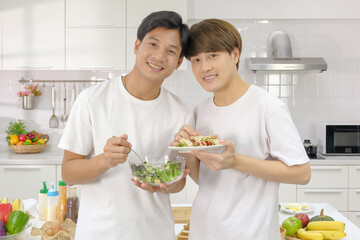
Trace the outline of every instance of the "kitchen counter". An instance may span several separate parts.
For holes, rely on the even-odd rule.
[[[336,221],[340,221],[345,223],[345,232],[347,236],[341,239],[344,240],[359,240],[360,238],[360,229],[353,223],[339,212],[331,205],[327,203],[310,203],[310,205],[314,207],[314,211],[311,212],[307,214],[310,218],[316,215],[319,215],[322,208],[324,208],[324,214],[329,216],[333,218]],[[284,220],[291,216],[296,215],[294,214],[288,214],[281,211],[280,210],[279,219],[279,224],[281,225]],[[286,204],[282,203],[281,203],[282,206]]]
[[[360,238],[360,229],[348,219],[345,217],[333,207],[330,204],[326,203],[309,203],[314,207],[314,211],[308,213],[309,218],[310,218],[316,215],[319,215],[322,208],[324,208],[324,214],[325,214],[332,217],[333,219],[337,221],[341,221],[345,223],[345,230],[347,237],[341,239],[344,240],[359,240]],[[293,216],[296,214],[288,214],[281,211],[279,213],[279,224],[281,225],[284,220],[291,216]],[[175,224],[175,233],[178,234],[183,228],[183,224]],[[282,207],[286,203],[281,203]],[[187,206],[189,205],[185,205],[183,206]],[[191,229],[191,224],[190,227]]]
[[[63,157],[63,150],[57,147],[57,144],[49,144],[41,153],[27,154],[17,154],[13,152],[13,150],[8,147],[6,143],[0,143],[0,165],[9,164],[19,164],[24,165],[28,164],[32,165],[43,164],[52,164],[56,165],[61,164]],[[331,165],[360,165],[360,156],[325,156],[325,159],[310,159],[310,163],[312,166]]]
[[[38,153],[26,154],[19,154],[15,153],[12,149],[7,146],[7,144],[0,144],[0,164],[4,165],[7,164],[11,164],[28,165],[26,164],[34,165],[43,164],[50,165],[54,164],[55,165],[61,164],[63,157],[63,150],[57,147],[57,145],[52,144],[48,144],[46,148],[44,148],[42,152]]]

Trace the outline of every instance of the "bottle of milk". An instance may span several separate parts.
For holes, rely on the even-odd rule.
[[[47,193],[48,191],[45,180],[44,182],[43,180],[43,187],[40,191],[39,196],[39,220],[42,221],[46,221],[47,219]]]

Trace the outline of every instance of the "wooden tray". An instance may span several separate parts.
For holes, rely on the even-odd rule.
[[[18,145],[20,146],[13,145],[8,146],[16,153],[21,154],[38,153],[42,151],[46,146],[46,144],[41,144],[37,145]]]

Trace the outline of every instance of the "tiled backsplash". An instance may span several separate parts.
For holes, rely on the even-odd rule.
[[[260,86],[277,96],[287,104],[302,138],[315,139],[315,131],[316,123],[332,121],[341,122],[360,121],[360,20],[230,20],[239,30],[243,40],[243,51],[241,56],[239,72],[243,79],[249,83]],[[4,133],[9,121],[24,118],[29,130],[34,129],[49,133],[54,136],[55,143],[62,132],[64,125],[61,121],[58,129],[49,129],[48,124],[52,114],[51,103],[51,90],[52,84],[39,84],[43,96],[35,98],[36,108],[32,110],[23,110],[16,94],[22,88],[18,81],[22,76],[26,79],[53,80],[75,80],[106,79],[109,72],[97,71],[0,71],[0,133]],[[269,36],[275,30],[281,30],[287,32],[291,40],[294,57],[323,57],[328,64],[328,71],[321,73],[273,74],[253,73],[245,67],[245,58],[252,57],[265,57],[270,54],[269,43]],[[203,90],[192,75],[191,67],[188,61],[183,62],[189,65],[186,71],[176,71],[170,78],[166,80],[164,86],[177,95],[192,108],[211,95]],[[55,84],[57,91],[56,115],[60,116],[63,112],[63,84]],[[71,89],[74,84],[67,83],[68,110],[71,110]],[[76,83],[77,93],[90,84]],[[115,71],[113,75],[118,76],[122,71]],[[195,22],[190,20],[189,24]]]

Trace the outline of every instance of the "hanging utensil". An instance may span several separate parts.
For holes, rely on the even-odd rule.
[[[72,90],[72,103],[73,105],[76,99],[76,87],[74,82]]]
[[[58,118],[55,114],[55,110],[56,96],[56,92],[55,85],[53,85],[52,89],[52,93],[51,97],[52,101],[52,107],[53,113],[49,121],[49,127],[52,128],[57,128],[59,123],[59,119]]]
[[[62,122],[66,122],[68,118],[68,115],[66,111],[66,87],[64,82],[64,99],[63,97],[64,103],[64,112],[62,116],[61,115],[61,120]]]

